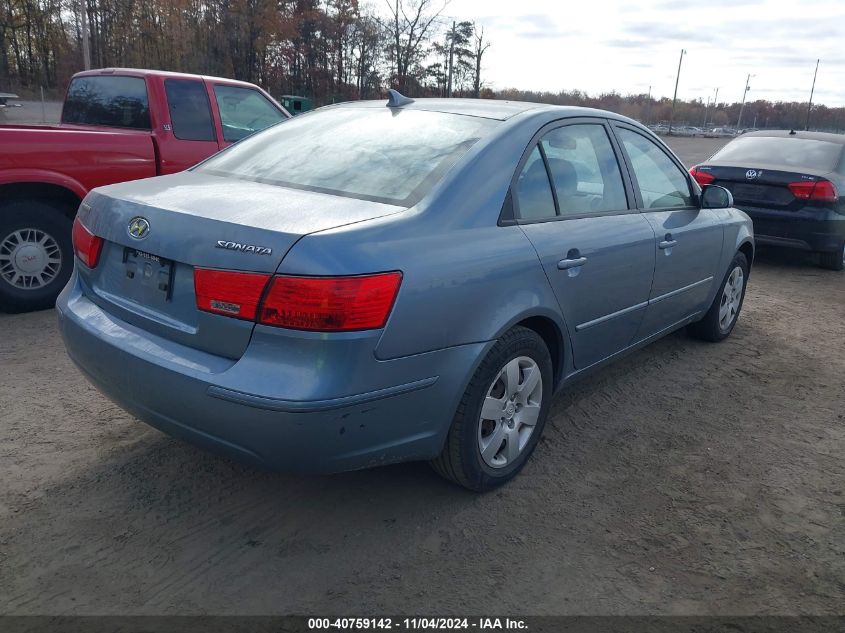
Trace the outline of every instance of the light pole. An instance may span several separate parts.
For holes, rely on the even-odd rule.
[[[749,73],[747,76],[745,87],[743,94],[742,101],[737,124],[737,133],[739,133],[746,99],[746,93],[750,90],[749,83],[751,77],[756,76]]]
[[[672,127],[674,119],[675,109],[677,97],[677,93],[679,81],[679,77],[683,58],[686,53],[686,49],[682,49],[680,56],[673,99],[672,109],[669,126],[667,134],[671,135],[672,131]]]
[[[809,127],[810,117],[811,112],[814,89],[820,60],[818,58],[815,70],[808,106],[806,121],[805,126],[805,131],[807,131]]]

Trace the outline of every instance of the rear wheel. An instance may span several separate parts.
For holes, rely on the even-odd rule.
[[[515,326],[495,344],[476,371],[461,400],[441,455],[431,463],[434,469],[444,477],[474,491],[486,491],[502,485],[521,471],[536,446],[543,431],[553,393],[551,357],[544,341],[533,330]]]
[[[837,271],[842,271],[845,267],[845,242],[844,240],[838,251],[823,253],[820,254],[820,265],[824,268]]]
[[[52,307],[58,295],[70,277],[73,265],[73,256],[71,240],[72,221],[63,214],[62,210],[45,201],[21,200],[3,206],[0,210],[0,310],[8,312],[24,312]]]

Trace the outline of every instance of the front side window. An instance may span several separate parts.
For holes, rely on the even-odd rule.
[[[597,124],[577,124],[563,127],[553,130],[544,136],[542,142],[552,176],[561,216],[617,211],[627,209],[627,200],[620,170],[616,157],[604,126]]]
[[[277,123],[285,118],[282,112],[260,93],[253,89],[221,85],[215,85],[214,90],[220,114],[224,139],[229,142],[235,142]]]
[[[692,196],[686,175],[657,144],[642,135],[627,129],[618,128],[617,132],[630,160],[645,209],[651,209],[692,206]]]
[[[500,122],[478,117],[408,109],[380,107],[334,107],[298,116],[234,145],[196,167],[197,171],[228,177],[403,206],[415,205],[478,140],[489,133]]]
[[[516,182],[515,191],[519,218],[526,220],[535,220],[551,218],[556,216],[555,203],[546,166],[539,146],[535,146],[524,165]]]
[[[208,98],[204,83],[197,80],[173,80],[169,79],[164,82],[173,133],[176,138],[181,140],[204,141],[216,141]]]
[[[146,81],[140,77],[106,75],[104,76],[85,76],[74,79],[69,86],[61,120],[65,123],[150,130],[151,126]]]

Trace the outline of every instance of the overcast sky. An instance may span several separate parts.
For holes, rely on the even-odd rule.
[[[686,48],[678,92],[679,98],[706,100],[719,87],[719,101],[740,101],[747,74],[752,72],[750,99],[807,101],[816,59],[821,58],[814,102],[845,107],[845,0],[698,0],[451,0],[443,13],[447,19],[473,19],[484,25],[493,45],[484,57],[484,79],[497,89],[509,87],[554,91],[579,89],[592,94],[613,90],[623,93],[646,93],[651,85],[654,96],[672,96],[681,48]]]

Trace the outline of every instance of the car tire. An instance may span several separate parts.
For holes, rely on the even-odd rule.
[[[727,338],[732,332],[739,317],[744,301],[749,271],[749,265],[746,256],[739,251],[734,257],[713,302],[704,317],[699,321],[688,326],[688,333],[695,338],[711,342],[719,342]]]
[[[441,454],[430,464],[440,475],[468,489],[479,492],[491,490],[509,481],[521,471],[540,439],[548,414],[554,390],[552,364],[549,350],[541,337],[532,330],[517,325],[500,338],[488,353],[475,372],[460,401]],[[485,415],[499,419],[486,419]]]
[[[826,269],[837,271],[842,271],[845,267],[845,241],[843,241],[838,251],[820,253],[820,266]]]
[[[58,295],[69,280],[73,267],[73,251],[71,239],[72,222],[59,207],[45,201],[35,200],[18,200],[2,206],[0,210],[0,311],[19,313],[53,307]]]

